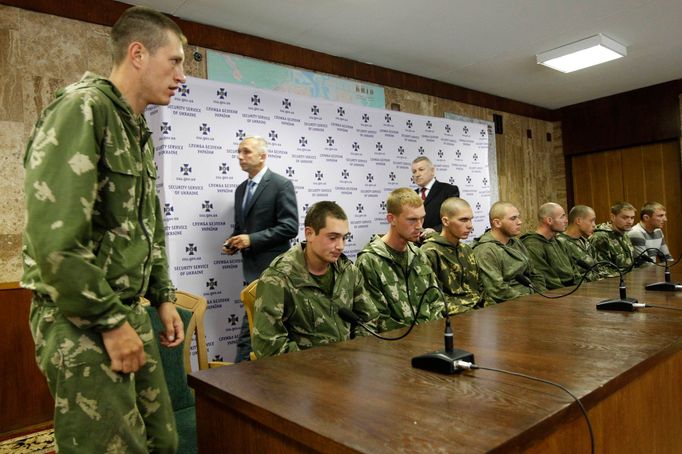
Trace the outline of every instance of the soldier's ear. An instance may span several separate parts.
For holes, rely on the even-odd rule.
[[[449,218],[447,216],[443,216],[441,219],[441,222],[444,227],[447,227],[449,224]]]

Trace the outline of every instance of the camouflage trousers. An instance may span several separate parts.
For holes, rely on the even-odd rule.
[[[135,304],[128,321],[142,339],[146,356],[146,364],[135,373],[126,374],[114,372],[110,369],[110,360],[99,333],[78,328],[63,316],[55,304],[38,302],[34,298],[30,316],[31,329],[36,346],[36,356],[39,367],[45,376],[55,401],[54,426],[58,453],[144,453],[151,452],[176,453],[178,442],[173,411],[166,385],[157,345],[148,315],[142,306]]]

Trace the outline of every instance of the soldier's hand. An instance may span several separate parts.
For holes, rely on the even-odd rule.
[[[115,372],[129,373],[138,371],[145,363],[145,354],[142,341],[137,333],[128,322],[126,322],[118,327],[102,333],[103,341],[106,350],[111,360],[111,369]]]
[[[175,304],[171,302],[165,302],[160,305],[157,310],[161,321],[164,327],[164,331],[160,333],[160,344],[166,347],[174,347],[180,345],[184,340],[184,328],[182,320],[177,311]]]

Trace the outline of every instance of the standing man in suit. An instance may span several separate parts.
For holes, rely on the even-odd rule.
[[[239,145],[238,156],[240,166],[250,177],[238,186],[235,193],[235,225],[233,233],[224,243],[223,251],[231,255],[241,250],[243,262],[244,280],[248,283],[258,278],[276,256],[288,250],[290,246],[289,240],[298,235],[298,214],[295,190],[291,181],[284,177],[269,170],[265,164],[267,156],[267,143],[262,137],[252,136],[244,139]],[[247,319],[244,315],[238,344],[237,361],[248,360],[251,349],[251,343]]]
[[[459,190],[457,186],[440,182],[435,179],[435,169],[433,164],[426,156],[419,156],[412,163],[412,174],[414,182],[420,187],[416,191],[420,196],[424,204],[426,215],[423,224],[424,231],[422,238],[428,233],[439,232],[443,229],[440,216],[440,207],[445,200],[451,197],[459,197]]]

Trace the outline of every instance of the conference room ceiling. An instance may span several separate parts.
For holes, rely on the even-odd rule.
[[[446,82],[456,85],[552,109],[660,83],[682,77],[682,0],[505,0],[425,0],[419,1],[393,0],[139,0],[125,3],[146,5],[186,20],[211,25]],[[535,63],[535,54],[597,34],[602,33],[628,47],[627,57],[566,75]]]

